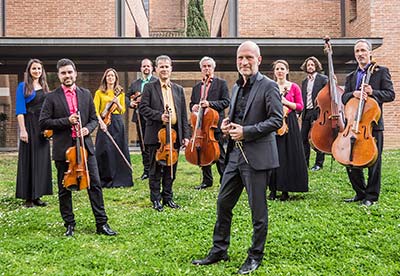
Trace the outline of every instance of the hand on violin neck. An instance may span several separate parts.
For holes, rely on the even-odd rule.
[[[229,134],[233,140],[238,141],[243,140],[244,136],[243,135],[243,127],[241,125],[234,123],[230,123],[230,127]]]
[[[182,143],[183,147],[187,147],[189,143],[189,139],[188,138],[184,138],[182,141]]]
[[[69,122],[73,125],[77,124],[79,121],[79,116],[75,113],[74,113],[70,115],[68,119],[69,119]]]
[[[169,121],[169,114],[163,113],[161,116],[161,120],[166,123],[170,122]]]
[[[200,103],[201,107],[206,108],[210,106],[208,101],[207,100],[204,100],[200,101]]]
[[[88,129],[89,128],[84,127],[80,130],[82,131],[78,131],[77,134],[78,137],[86,136],[90,133]]]
[[[198,112],[199,110],[199,106],[200,108],[199,104],[196,104],[192,106],[192,112]]]

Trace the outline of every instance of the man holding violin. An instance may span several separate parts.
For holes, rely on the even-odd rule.
[[[42,129],[49,129],[53,130],[53,150],[52,154],[57,169],[58,191],[60,210],[66,229],[65,236],[73,236],[76,224],[73,211],[72,202],[72,192],[63,186],[64,174],[70,169],[69,164],[66,159],[66,153],[68,149],[75,146],[77,139],[81,139],[81,134],[84,138],[84,146],[87,150],[88,154],[84,154],[83,158],[87,157],[85,168],[89,175],[90,181],[90,187],[87,189],[93,213],[95,217],[97,233],[112,236],[117,234],[107,224],[108,219],[105,211],[103,197],[96,159],[94,155],[94,148],[90,133],[97,127],[98,123],[92,96],[89,90],[79,87],[75,84],[77,73],[75,65],[70,59],[62,59],[57,62],[58,77],[61,83],[60,87],[56,89],[51,93],[46,98],[41,111],[39,122]]]
[[[200,107],[205,108],[210,107],[217,111],[219,115],[218,127],[214,132],[215,139],[218,141],[220,152],[220,156],[216,164],[221,181],[225,166],[224,164],[225,160],[225,151],[223,147],[224,141],[220,128],[222,120],[225,116],[224,110],[228,107],[230,102],[229,93],[226,81],[220,78],[214,76],[214,72],[216,65],[215,61],[210,57],[205,56],[200,61],[200,66],[202,77],[202,81],[198,83],[192,88],[192,92],[190,104],[190,108],[192,112],[198,112]],[[195,187],[197,189],[204,189],[213,185],[213,179],[211,165],[201,167],[202,171],[203,179],[200,185]]]
[[[342,96],[342,100],[345,106],[352,97],[358,98],[362,97],[367,100],[370,96],[378,103],[382,112],[377,125],[373,126],[372,134],[376,141],[378,152],[378,157],[375,163],[370,167],[368,167],[368,180],[366,185],[363,171],[361,168],[351,167],[346,168],[352,186],[356,193],[353,198],[345,199],[345,202],[356,202],[361,201],[362,205],[368,207],[378,200],[380,192],[381,182],[381,156],[383,148],[383,132],[384,128],[382,103],[394,101],[395,97],[392,80],[388,68],[379,65],[372,73],[369,83],[362,84],[362,80],[371,64],[372,47],[370,41],[362,39],[355,42],[354,53],[358,66],[356,70],[347,75],[345,85],[345,90]],[[361,92],[363,89],[363,95]]]
[[[170,80],[172,72],[172,63],[171,58],[165,55],[161,55],[156,58],[156,71],[160,80],[148,83],[144,87],[141,102],[139,106],[139,112],[146,118],[146,130],[144,136],[145,146],[149,148],[150,164],[149,180],[150,192],[150,197],[154,209],[158,211],[163,211],[163,206],[167,206],[174,209],[181,208],[173,200],[172,186],[175,176],[177,165],[177,160],[169,166],[156,159],[157,154],[161,154],[161,146],[170,152],[163,153],[164,155],[171,156],[173,151],[178,151],[181,145],[186,146],[189,141],[190,132],[187,117],[185,97],[183,88]],[[160,137],[163,130],[167,133],[176,132],[176,141],[168,141],[171,134],[166,137]],[[166,139],[168,145],[164,145],[162,138]]]
[[[150,59],[146,58],[141,61],[141,65],[140,69],[142,77],[132,82],[130,86],[126,95],[127,99],[127,103],[129,103],[129,107],[133,109],[132,122],[136,123],[136,128],[140,146],[142,158],[142,162],[144,170],[140,180],[146,180],[149,176],[149,169],[150,165],[148,148],[145,147],[143,139],[145,132],[146,128],[146,124],[145,117],[139,113],[139,106],[141,99],[141,94],[145,85],[150,82],[157,80],[157,78],[152,75],[153,69],[153,65]]]

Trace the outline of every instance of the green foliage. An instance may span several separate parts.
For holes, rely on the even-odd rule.
[[[188,5],[187,28],[187,37],[208,37],[210,36],[206,19],[205,20],[203,5],[203,0],[190,0]]]
[[[182,206],[181,210],[166,209],[162,214],[154,211],[149,200],[148,182],[139,180],[142,171],[141,156],[134,153],[131,157],[134,168],[135,186],[131,188],[103,189],[110,226],[120,233],[115,237],[95,235],[95,224],[86,192],[74,192],[73,203],[77,226],[74,238],[63,237],[64,227],[59,213],[56,186],[54,182],[55,195],[41,198],[49,203],[48,207],[23,208],[21,200],[15,199],[15,184],[17,161],[17,155],[0,154],[0,275],[214,275],[234,275],[246,257],[246,252],[251,242],[252,227],[246,193],[244,192],[234,211],[231,245],[229,251],[230,261],[204,267],[190,265],[191,259],[204,257],[212,245],[212,234],[215,221],[216,202],[219,186],[217,176],[214,187],[200,192],[192,188],[200,183],[200,169],[187,163],[181,154],[178,167],[177,178],[174,184],[174,195],[176,202]],[[382,190],[379,202],[368,209],[353,203],[344,203],[343,199],[354,195],[343,166],[333,162],[331,169],[329,156],[322,171],[310,173],[310,193],[291,194],[292,200],[285,202],[269,201],[269,228],[264,261],[261,267],[253,275],[400,275],[400,242],[399,170],[400,150],[383,152]],[[213,165],[213,174],[218,175]],[[54,168],[53,182],[56,177]]]

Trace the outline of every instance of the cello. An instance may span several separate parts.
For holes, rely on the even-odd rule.
[[[330,42],[329,43],[330,37],[325,37],[325,46],[324,50],[328,56],[329,78],[328,82],[319,92],[316,98],[316,102],[319,109],[319,114],[317,120],[315,120],[310,130],[309,139],[312,147],[324,153],[331,154],[332,152],[332,145],[339,132],[343,132],[345,123],[344,109],[341,97],[344,92],[342,88],[337,85],[334,73],[333,59],[332,57],[333,51]]]
[[[376,100],[371,97],[365,99],[362,95],[364,91],[364,85],[368,84],[371,76],[376,68],[377,65],[373,60],[362,80],[361,89],[361,95],[360,99],[354,97],[349,100],[345,106],[345,114],[347,121],[346,129],[338,135],[333,144],[332,149],[332,153],[335,159],[341,164],[346,166],[363,168],[372,166],[378,158],[378,151],[375,139],[372,135],[372,122],[377,123],[381,115],[381,110]]]
[[[219,159],[220,153],[218,142],[215,138],[214,133],[214,129],[218,128],[219,115],[217,111],[209,107],[203,108],[200,104],[198,112],[191,112],[191,123],[194,128],[193,134],[188,145],[185,149],[185,157],[188,162],[194,165],[203,166],[207,166],[213,164]],[[211,83],[211,78],[207,76],[206,80],[204,82],[204,86],[200,102],[206,99],[206,92],[208,84]]]
[[[66,162],[69,163],[68,170],[64,174],[63,182],[63,186],[67,189],[71,191],[75,191],[90,188],[90,180],[87,162],[87,158],[88,154],[85,148],[84,143],[84,138],[82,134],[82,129],[80,125],[81,120],[80,116],[80,112],[78,111],[79,120],[77,124],[74,125],[77,134],[80,133],[76,138],[76,142],[75,146],[69,147],[66,152]]]

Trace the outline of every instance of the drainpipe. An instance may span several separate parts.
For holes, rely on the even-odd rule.
[[[341,0],[340,5],[340,9],[341,27],[341,36],[344,37],[346,36],[346,13],[345,4],[346,0]]]
[[[238,7],[238,0],[230,0],[229,3],[229,37],[238,37],[238,12],[239,14]]]
[[[124,37],[125,35],[125,0],[116,0],[116,31],[117,37]]]
[[[2,1],[1,4],[2,9],[1,10],[1,27],[2,25],[1,32],[1,36],[3,36],[3,38],[6,34],[6,10],[5,6],[6,4],[6,0],[0,0]]]

